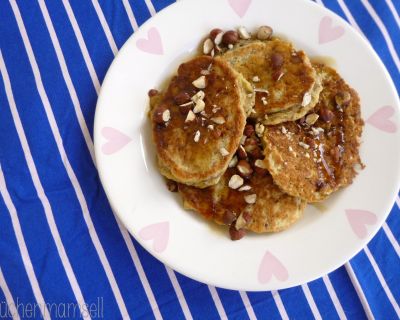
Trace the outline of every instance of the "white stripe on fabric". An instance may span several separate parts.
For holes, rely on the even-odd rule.
[[[364,35],[361,29],[352,15],[350,11],[347,6],[343,0],[337,0],[339,5],[343,11],[346,17],[349,22],[360,34],[364,36]]]
[[[208,285],[209,290],[211,294],[213,300],[215,304],[219,315],[221,319],[226,320],[224,319],[228,319],[226,313],[219,296],[217,291],[215,287],[213,286]]]
[[[305,284],[301,285],[301,286],[307,301],[309,305],[313,315],[315,319],[319,320],[322,319],[322,318],[319,311],[314,299],[309,288],[307,284]]]
[[[43,104],[46,115],[62,161],[75,192],[82,211],[84,219],[94,246],[104,269],[122,316],[124,319],[129,317],[127,310],[113,273],[97,234],[89,213],[88,207],[80,185],[71,165],[63,145],[63,141],[58,128],[56,122],[49,100],[42,81],[41,76],[31,44],[29,39],[20,13],[18,7],[14,1],[11,1],[11,3],[28,57],[31,65],[38,92]],[[78,285],[76,283],[73,287]]]
[[[400,248],[399,244],[395,238],[390,228],[387,224],[386,222],[385,222],[382,227],[385,233],[392,245],[396,252],[398,256],[399,258],[400,256]]]
[[[322,0],[316,0],[314,1],[320,5],[324,6],[324,4]]]
[[[0,165],[0,192],[3,198],[5,204],[10,214],[13,228],[17,241],[23,263],[36,300],[39,305],[44,306],[40,310],[45,320],[46,319],[50,319],[50,314],[48,310],[37,279],[32,264],[26,244],[22,231],[17,212],[6,186],[4,175]],[[7,99],[9,100],[10,106],[14,99],[10,90],[10,85],[7,72],[4,66],[4,61],[0,50],[0,66],[2,70],[3,75],[3,79],[5,83]]]
[[[119,227],[133,262],[139,277],[144,289],[146,295],[148,299],[156,320],[162,319],[162,316],[160,312],[159,307],[153,293],[142,265],[140,261],[139,257],[128,232],[115,215]]]
[[[361,2],[365,7],[377,25],[383,36],[385,40],[390,53],[395,64],[399,72],[400,72],[400,60],[389,34],[384,24],[381,19],[373,8],[367,0],[361,0]]]
[[[6,301],[8,307],[9,313],[12,317],[15,320],[20,320],[20,317],[13,298],[11,293],[6,282],[4,275],[1,268],[0,269],[0,287],[5,295]]]
[[[347,319],[346,315],[334,289],[332,284],[328,275],[326,275],[322,277],[322,278],[325,285],[331,298],[338,315],[341,320]]]
[[[398,196],[396,196],[395,200],[398,207],[400,210],[400,197]]]
[[[145,0],[146,6],[147,6],[149,11],[152,17],[153,16],[156,14],[156,11],[151,1],[152,0]]]
[[[171,282],[177,296],[178,300],[179,303],[182,309],[185,319],[193,320],[193,318],[190,311],[185,298],[182,291],[175,274],[173,270],[167,266],[165,265],[166,270]]]
[[[239,291],[240,296],[243,302],[248,315],[250,319],[251,320],[256,320],[257,318],[255,314],[250,301],[246,292],[242,291]]]
[[[271,291],[272,296],[274,300],[280,315],[283,320],[288,320],[289,318],[283,303],[278,291],[274,290],[275,291]]]
[[[100,83],[89,55],[88,50],[83,39],[83,37],[80,29],[71,7],[68,0],[63,0],[63,4],[67,13],[68,17],[70,21],[76,37],[83,56],[85,62],[87,66],[88,70],[96,91],[98,95],[99,94],[100,88]]]
[[[374,319],[374,316],[371,310],[367,299],[356,276],[350,262],[346,262],[344,266],[349,276],[353,286],[358,296],[363,307],[365,313],[368,319]]]
[[[94,164],[95,164],[95,159],[93,143],[90,133],[85,120],[83,114],[79,100],[76,91],[69,73],[63,53],[56,33],[47,8],[44,0],[39,0],[39,5],[47,28],[56,53],[57,58],[62,72],[63,77],[65,82],[77,116],[78,122]]]
[[[133,30],[135,32],[137,31],[139,27],[136,20],[133,12],[131,7],[129,3],[129,0],[122,0],[124,7]]]
[[[396,22],[398,27],[400,28],[400,17],[398,13],[391,0],[386,0],[386,2],[390,10],[391,11]]]
[[[387,284],[387,283],[382,274],[375,260],[368,247],[367,245],[364,249],[365,252],[376,274],[380,283],[386,294],[395,311],[397,315],[398,319],[400,319],[400,308],[390,289]]]
[[[108,25],[103,12],[97,0],[92,0],[92,3],[94,7],[100,22],[104,31],[113,53],[115,56],[118,52],[118,49],[113,37],[111,33],[111,31]]]

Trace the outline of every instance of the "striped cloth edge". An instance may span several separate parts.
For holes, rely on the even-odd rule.
[[[1,2],[0,66],[2,82],[0,96],[2,109],[0,135],[0,160],[1,224],[0,283],[3,302],[0,312],[10,305],[9,313],[16,319],[28,317],[19,306],[35,303],[42,305],[34,316],[50,319],[51,306],[68,302],[81,305],[98,303],[100,297],[105,307],[103,317],[107,319],[152,318],[282,318],[400,318],[399,301],[399,263],[399,197],[387,222],[366,248],[343,267],[321,279],[287,290],[259,293],[236,292],[207,286],[187,278],[162,265],[140,247],[114,217],[99,183],[94,161],[92,136],[94,108],[101,81],[112,59],[129,35],[148,18],[171,2],[167,1],[134,1],[108,2],[88,1],[78,4],[64,0],[60,3],[40,1],[36,3],[8,1]],[[399,3],[390,1],[326,1],[316,1],[338,13],[368,38],[381,57],[399,89],[399,32]],[[81,309],[79,315],[89,319],[89,314]],[[69,203],[65,208],[60,208],[61,201]],[[80,247],[75,246],[78,235]],[[70,138],[69,132],[77,133]]]

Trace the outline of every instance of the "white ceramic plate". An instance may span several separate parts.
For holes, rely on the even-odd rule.
[[[266,290],[279,289],[301,284],[319,277],[341,266],[365,246],[381,226],[390,210],[399,187],[400,163],[399,101],[394,86],[382,64],[367,42],[336,15],[310,1],[274,0],[210,0],[194,1],[186,0],[172,5],[147,22],[125,44],[111,66],[104,81],[98,102],[95,121],[95,152],[101,180],[113,208],[132,235],[155,257],[179,272],[199,281],[225,288],[245,290]],[[178,196],[169,192],[157,169],[146,112],[148,102],[147,93],[150,88],[157,88],[167,76],[172,74],[178,65],[194,52],[201,38],[213,27],[228,29],[243,25],[250,30],[267,23],[311,56],[330,56],[335,60],[337,69],[348,83],[357,90],[361,97],[363,118],[366,120],[361,155],[366,167],[351,186],[335,194],[324,203],[325,211],[309,205],[304,218],[286,232],[268,235],[249,235],[240,241],[232,242],[227,233],[183,209]]]

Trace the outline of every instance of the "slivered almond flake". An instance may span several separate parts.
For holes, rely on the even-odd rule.
[[[202,100],[198,100],[196,103],[196,104],[193,110],[194,113],[199,113],[204,110],[205,106],[205,102]]]
[[[254,91],[257,92],[265,93],[269,94],[269,91],[267,89],[259,88],[254,88]]]
[[[254,76],[252,79],[253,82],[260,82],[260,78],[258,76]]]
[[[265,126],[261,123],[257,123],[255,127],[256,135],[259,137],[261,137],[263,134],[265,130]]]
[[[217,124],[221,124],[225,123],[225,119],[221,116],[217,117],[210,118],[212,119],[210,120]]]
[[[220,150],[219,150],[222,156],[224,157],[230,154],[229,153],[225,148],[220,148]]]
[[[206,79],[204,75],[202,76],[201,76],[197,79],[192,82],[193,86],[194,86],[199,89],[204,89],[206,86]]]
[[[263,105],[267,105],[268,103],[266,97],[262,97],[261,100],[263,104]]]
[[[169,121],[171,117],[170,115],[170,111],[168,109],[166,110],[162,113],[162,119],[164,122],[168,122]]]
[[[248,195],[244,196],[245,202],[249,204],[254,204],[256,202],[257,196],[256,194],[250,194],[252,195]]]
[[[193,101],[189,101],[189,102],[179,105],[181,107],[185,107],[193,104]]]
[[[250,34],[244,26],[240,26],[238,29],[238,32],[241,39],[247,40],[251,38],[251,35]]]
[[[307,115],[306,119],[305,120],[307,124],[311,126],[312,125],[318,120],[319,116],[318,114],[314,113]]]
[[[234,156],[230,162],[228,166],[230,168],[235,167],[237,165],[238,161],[238,160],[237,156]]]
[[[206,75],[210,75],[210,71],[206,70],[201,70],[200,74],[206,76]]]
[[[288,132],[286,128],[283,126],[282,126],[281,131],[284,135],[285,134]]]
[[[263,160],[257,159],[259,160],[256,160],[254,164],[255,166],[263,169],[267,169],[266,165],[265,165]]]
[[[212,130],[214,130],[214,126],[211,124],[207,126],[207,129]]]
[[[195,142],[199,142],[201,133],[200,132],[198,129],[195,133],[194,140]]]
[[[185,120],[185,122],[189,122],[194,120],[196,116],[195,115],[192,110],[189,110],[189,111]]]
[[[231,189],[236,189],[243,185],[243,181],[245,181],[240,176],[235,174],[230,179],[228,185]]]
[[[312,98],[310,93],[308,92],[306,92],[303,97],[302,104],[303,107],[308,105],[311,101]]]
[[[219,32],[221,33],[217,34],[214,40],[214,43],[218,46],[220,44],[221,44],[224,32]]]
[[[248,185],[245,185],[241,187],[237,190],[240,191],[248,191],[252,189],[252,187]]]

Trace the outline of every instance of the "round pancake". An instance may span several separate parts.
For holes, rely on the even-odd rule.
[[[319,78],[310,61],[303,51],[296,51],[292,44],[277,37],[272,40],[263,42],[255,40],[243,41],[232,49],[224,52],[222,56],[232,67],[243,75],[255,87],[256,97],[254,111],[250,116],[266,124],[275,124],[283,122],[296,120],[302,117],[315,106],[318,100],[319,94],[322,89]]]
[[[179,184],[179,191],[182,196],[184,208],[194,210],[204,217],[212,220],[218,224],[228,225],[237,221],[240,215],[246,214],[245,223],[241,228],[259,233],[272,232],[276,232],[284,230],[300,219],[307,203],[299,198],[290,196],[281,191],[281,189],[274,184],[272,178],[269,174],[260,175],[256,173],[244,184],[253,187],[248,191],[240,191],[232,189],[228,186],[229,179],[236,173],[236,168],[229,168],[219,181],[217,185],[203,189],[195,188],[187,185]],[[252,194],[256,194],[257,198],[255,204],[247,204],[244,197]]]
[[[345,83],[333,68],[321,65],[315,66],[321,77],[324,88],[320,95],[320,99],[313,112],[297,122],[289,122],[272,126],[266,126],[263,137],[266,165],[275,182],[279,187],[290,195],[299,197],[309,202],[317,202],[322,200],[339,188],[350,184],[357,173],[356,168],[363,167],[359,154],[359,147],[363,124],[360,111],[360,102],[357,93]],[[318,115],[317,122],[313,123]]]
[[[183,183],[203,188],[217,183],[219,179],[226,169],[239,144],[246,121],[246,113],[252,102],[249,98],[253,89],[244,79],[225,62],[218,58],[200,56],[180,65],[177,75],[173,77],[164,94],[155,96],[151,100],[151,106],[150,117],[152,121],[153,137],[156,147],[160,172],[168,178]],[[199,77],[204,81],[198,82]]]

